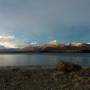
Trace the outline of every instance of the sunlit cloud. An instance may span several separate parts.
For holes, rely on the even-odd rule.
[[[34,45],[38,43],[36,42],[33,42],[29,44]]]
[[[16,40],[15,36],[0,36],[0,45],[4,46],[6,48],[21,48],[25,46],[25,44],[23,42]]]
[[[16,48],[18,46],[12,41],[14,40],[14,36],[0,36],[0,45],[2,45],[7,48]]]

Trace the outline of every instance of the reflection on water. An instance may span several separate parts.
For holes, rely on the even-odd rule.
[[[50,54],[46,53],[48,54],[1,54],[0,57],[0,66],[13,66],[28,65],[52,65],[56,64],[61,61],[64,61],[77,63],[81,64],[83,66],[90,66],[90,54],[88,53],[60,53]]]

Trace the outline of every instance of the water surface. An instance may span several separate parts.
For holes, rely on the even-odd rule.
[[[27,53],[29,54],[0,54],[0,66],[19,66],[34,65],[54,65],[61,61],[72,62],[77,63],[83,66],[90,66],[90,53],[43,53],[35,54],[31,54]]]

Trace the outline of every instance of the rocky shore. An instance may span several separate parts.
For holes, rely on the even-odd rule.
[[[37,67],[31,69],[29,66],[25,68],[26,67],[3,67],[5,68],[1,67],[0,70],[0,90],[90,90],[90,68],[84,68],[79,65],[70,63],[60,62],[62,63],[60,63],[55,66],[51,68],[46,68],[38,67],[38,70]]]

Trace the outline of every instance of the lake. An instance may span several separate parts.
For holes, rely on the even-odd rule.
[[[72,62],[77,63],[83,66],[90,66],[90,53],[43,53],[31,54],[27,53],[29,54],[0,54],[0,66],[19,66],[34,65],[54,65],[60,62],[61,61]]]

